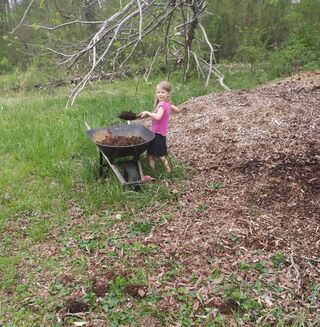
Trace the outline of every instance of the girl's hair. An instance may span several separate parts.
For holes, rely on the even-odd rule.
[[[157,91],[157,88],[163,89],[169,93],[169,99],[168,99],[171,103],[171,91],[172,89],[170,83],[166,81],[162,81],[157,84],[156,89]],[[157,98],[157,94],[155,91],[155,97],[154,106],[157,106],[158,105],[159,101]]]

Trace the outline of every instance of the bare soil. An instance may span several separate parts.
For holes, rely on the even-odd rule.
[[[89,305],[83,301],[78,299],[72,298],[70,298],[67,302],[66,307],[66,311],[70,312],[71,313],[79,313],[88,311],[89,307]]]
[[[146,294],[146,290],[144,286],[143,285],[139,285],[131,284],[132,285],[128,285],[124,288],[124,292],[129,295],[135,298],[139,298],[137,299],[144,297]]]

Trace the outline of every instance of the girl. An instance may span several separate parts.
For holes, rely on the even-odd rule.
[[[160,161],[164,167],[167,172],[171,172],[170,166],[166,158],[167,154],[166,136],[168,131],[168,127],[170,116],[171,111],[176,112],[180,111],[177,107],[171,104],[171,87],[169,83],[165,81],[161,81],[156,87],[155,100],[154,104],[155,108],[153,112],[145,111],[141,112],[141,118],[152,117],[152,130],[155,134],[154,140],[150,143],[147,151],[149,164],[152,169],[156,168],[155,167],[155,158],[159,158]]]

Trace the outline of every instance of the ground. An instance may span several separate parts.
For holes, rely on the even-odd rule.
[[[29,280],[20,275],[22,307],[15,310],[22,314],[27,310],[29,315],[42,319],[41,326],[147,326],[227,326],[320,326],[320,220],[319,216],[320,198],[320,71],[301,74],[257,89],[210,94],[179,105],[181,112],[172,116],[168,139],[170,158],[174,157],[172,178],[157,180],[154,185],[167,184],[171,196],[163,195],[164,202],[154,201],[151,207],[125,207],[114,215],[111,206],[102,212],[87,214],[76,200],[66,203],[68,218],[63,226],[53,231],[45,242],[35,243],[30,251],[34,257],[23,262],[24,271],[31,271]],[[177,165],[183,162],[186,168],[185,181],[173,178]],[[66,230],[73,230],[77,237],[62,233]],[[23,294],[31,282],[29,296]],[[12,294],[8,291],[8,304]]]
[[[131,281],[139,274],[145,276],[144,283],[138,282],[127,285],[122,289],[129,299],[121,308],[136,308],[137,303],[144,303],[144,309],[151,312],[136,322],[140,326],[315,326],[319,323],[320,307],[319,297],[320,273],[319,269],[320,225],[319,211],[320,203],[320,72],[313,72],[291,77],[273,84],[254,89],[211,94],[180,104],[181,113],[172,116],[170,134],[168,138],[170,154],[190,168],[182,190],[180,182],[169,184],[175,200],[168,203],[156,203],[143,214],[144,221],[153,223],[150,232],[124,239],[121,248],[111,245],[104,252],[117,251],[117,258],[108,262],[109,269],[102,268],[105,261],[103,252],[90,258],[89,273],[93,276],[92,289],[96,295],[113,294],[105,285],[112,288],[124,278]],[[64,308],[57,310],[62,320],[66,312],[87,311],[86,303],[78,302],[79,294],[75,294]],[[103,322],[91,315],[90,326],[103,326]],[[125,249],[138,249],[140,254],[128,256]],[[139,224],[140,230],[148,229],[147,225]],[[126,228],[119,223],[117,231]],[[105,282],[112,279],[117,281],[110,284]]]
[[[145,240],[145,244],[157,244],[161,249],[158,260],[165,256],[182,264],[185,272],[180,279],[175,279],[171,285],[185,287],[199,292],[199,303],[195,305],[193,316],[203,306],[214,306],[226,315],[234,308],[243,309],[245,297],[237,299],[224,292],[224,300],[212,287],[233,274],[237,276],[234,284],[241,288],[248,286],[246,297],[256,299],[260,305],[269,308],[279,307],[287,314],[298,314],[306,310],[310,321],[315,322],[316,316],[320,314],[319,297],[315,301],[312,297],[314,285],[319,285],[320,279],[319,267],[320,225],[320,71],[294,76],[270,85],[254,89],[207,95],[180,105],[182,112],[172,118],[169,140],[171,153],[193,168],[183,195],[177,194],[179,206],[155,208],[154,217],[164,212],[171,217],[170,223],[157,227]],[[168,270],[163,266],[149,283],[164,288],[163,282],[158,284],[160,276]],[[177,310],[177,301],[169,296],[162,304],[173,310]],[[250,282],[260,280],[263,291],[249,290]],[[259,323],[274,323],[277,319],[271,315],[266,315]],[[270,285],[281,289],[281,296],[275,296]],[[259,272],[271,272],[262,278],[258,277]],[[191,283],[190,275],[196,275],[196,281]],[[217,272],[215,278],[211,277],[213,270]],[[276,268],[277,273],[271,273]]]

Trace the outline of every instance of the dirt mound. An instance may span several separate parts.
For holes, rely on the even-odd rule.
[[[216,258],[220,270],[227,274],[237,273],[241,281],[241,263],[268,260],[279,252],[286,257],[287,267],[277,278],[282,278],[290,300],[279,300],[279,305],[287,312],[308,306],[307,299],[310,295],[310,284],[319,282],[320,277],[318,268],[320,240],[320,140],[320,72],[312,72],[291,77],[264,87],[203,96],[180,105],[183,110],[181,114],[172,116],[171,129],[168,141],[171,146],[170,152],[193,168],[185,193],[179,199],[179,207],[167,208],[167,215],[171,215],[170,226],[160,226],[146,242],[156,243],[161,249],[163,254],[181,262],[186,266],[185,280],[188,272],[207,277],[212,271],[211,258]],[[267,283],[275,283],[275,274]]]

